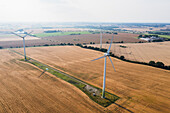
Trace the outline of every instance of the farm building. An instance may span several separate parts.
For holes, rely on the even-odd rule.
[[[159,41],[161,41],[159,42],[164,41],[164,39],[159,37],[157,37],[151,36],[153,37],[141,38],[139,39],[147,41],[150,42]]]

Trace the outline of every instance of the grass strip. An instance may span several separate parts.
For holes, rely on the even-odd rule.
[[[95,102],[104,107],[106,107],[110,105],[120,98],[120,97],[117,96],[111,93],[107,92],[105,92],[105,97],[107,97],[103,99],[102,97],[101,99],[102,89],[99,88],[91,85],[80,80],[71,76],[70,77],[58,72],[52,68],[39,62],[34,61],[30,60],[26,61],[44,70],[47,68],[48,68],[48,72],[65,81],[75,86],[85,93],[87,96]],[[89,86],[94,88],[98,90],[99,94],[100,95],[94,95],[96,96],[92,95],[95,93],[93,92],[91,92],[85,88],[88,84]],[[24,59],[21,60],[24,61]]]
[[[47,65],[40,62],[29,57],[27,57],[27,61],[23,60],[25,59],[20,59],[20,61],[24,61],[32,64],[40,68],[41,69],[46,70],[47,67],[48,69],[47,71],[52,74],[61,79],[75,86],[85,93],[89,98],[100,105],[104,107],[107,107],[119,99],[121,98],[113,94],[106,91],[105,94],[105,98],[101,98],[102,94],[102,89],[85,82],[79,79],[65,73],[58,70]],[[11,50],[11,51],[23,56],[24,56],[24,55],[14,50]],[[94,96],[94,92],[95,91],[89,91],[94,89],[99,93],[97,93],[95,92],[96,93]],[[86,88],[87,86],[91,87],[91,89]]]

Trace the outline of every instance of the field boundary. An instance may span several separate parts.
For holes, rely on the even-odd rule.
[[[36,37],[42,38],[45,37],[51,37],[60,36],[71,35],[75,35],[88,34],[92,34],[92,32],[86,31],[80,31],[72,32],[74,31],[70,31],[68,32],[61,32],[47,33],[38,33],[33,35]]]
[[[114,103],[121,98],[113,94],[106,91],[105,95],[107,97],[105,98],[101,98],[102,90],[102,89],[85,82],[77,78],[63,72],[47,65],[40,62],[32,58],[28,57],[27,58],[28,60],[26,62],[30,63],[41,69],[45,70],[47,67],[48,69],[47,73],[48,72],[61,79],[75,86],[81,90],[83,92],[92,100],[100,105],[104,107],[108,107],[110,105]],[[10,51],[20,55],[23,56],[24,56],[24,55],[14,50],[9,49]],[[24,59],[21,59],[21,61],[24,61]]]

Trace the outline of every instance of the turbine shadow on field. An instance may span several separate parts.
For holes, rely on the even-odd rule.
[[[131,113],[135,113],[130,110],[124,107],[119,104],[118,104],[115,102],[112,103],[119,107]],[[111,101],[110,99],[106,98],[105,97],[106,100]]]
[[[116,103],[112,103],[123,109],[131,113],[135,113],[130,110]]]

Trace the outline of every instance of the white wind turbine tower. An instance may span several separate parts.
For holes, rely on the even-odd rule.
[[[98,60],[102,58],[105,58],[104,65],[104,70],[103,83],[102,97],[103,98],[105,98],[105,89],[106,75],[106,64],[107,58],[108,56],[110,60],[114,69],[115,72],[115,69],[112,61],[110,57],[110,51],[113,39],[113,35],[112,38],[108,51],[105,53],[104,52],[104,56],[98,58],[91,61],[93,61]]]
[[[100,36],[100,50],[102,47],[102,37],[103,33],[102,35],[102,29],[101,29]],[[101,25],[100,27],[101,28]]]
[[[24,52],[25,61],[27,61],[26,56],[25,43],[25,37],[31,34],[33,31],[30,31],[32,32],[25,34],[27,35],[22,36],[14,32],[11,33],[14,34],[17,36],[21,37],[23,40]]]

